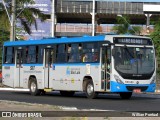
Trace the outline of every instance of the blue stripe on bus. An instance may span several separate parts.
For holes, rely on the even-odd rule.
[[[15,64],[2,64],[2,66],[15,66]]]
[[[33,40],[21,41],[5,42],[4,41],[4,46],[19,46],[34,45],[39,45],[48,44],[48,45],[52,44],[67,43],[71,43],[75,42],[73,43],[88,42],[93,42],[100,41],[104,41],[105,37],[104,34],[102,37],[102,35],[100,36],[91,36],[83,37],[67,38],[59,38],[51,39],[37,40]]]
[[[156,84],[155,83],[153,84],[121,84],[114,81],[111,81],[111,85],[110,83],[111,87],[111,92],[132,92],[130,91],[125,87],[130,86],[137,86],[138,87],[143,86],[147,86],[148,87],[147,90],[143,91],[144,92],[154,92],[156,88]]]
[[[43,66],[43,64],[21,64],[24,66]]]
[[[22,66],[43,66],[43,64],[22,64]],[[15,66],[17,64],[2,64],[2,66]]]
[[[100,64],[101,63],[55,63],[52,65],[57,66],[86,66],[84,65],[88,64],[96,66]]]

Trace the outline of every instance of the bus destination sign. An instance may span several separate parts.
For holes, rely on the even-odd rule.
[[[113,39],[115,44],[130,44],[143,45],[152,45],[152,43],[150,39],[145,38],[141,38],[127,37],[114,37],[114,39]]]

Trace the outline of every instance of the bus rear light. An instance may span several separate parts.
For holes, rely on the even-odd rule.
[[[119,83],[122,84],[124,84],[120,78],[116,75],[114,75],[115,80]]]

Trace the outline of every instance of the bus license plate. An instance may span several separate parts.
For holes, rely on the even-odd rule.
[[[141,91],[141,89],[134,89],[133,92],[138,93],[142,92]]]

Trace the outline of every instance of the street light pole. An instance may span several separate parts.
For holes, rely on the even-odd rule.
[[[130,27],[131,26],[131,27],[135,34],[136,34],[136,32],[131,25],[130,24],[130,22],[129,24],[128,21],[121,15],[116,15],[119,17],[123,18],[126,23],[128,23],[129,25]]]
[[[55,37],[55,0],[52,0],[52,7],[51,20],[51,25],[52,23],[51,28],[51,37]]]
[[[10,41],[15,41],[15,34],[16,34],[15,30],[15,26],[16,22],[15,23],[16,18],[15,20],[16,16],[15,13],[16,15],[15,11],[16,12],[15,8],[16,2],[16,0],[12,0],[12,8],[11,12],[12,10],[11,21],[11,26],[10,37]]]
[[[92,13],[92,36],[95,36],[95,0],[93,0]]]

